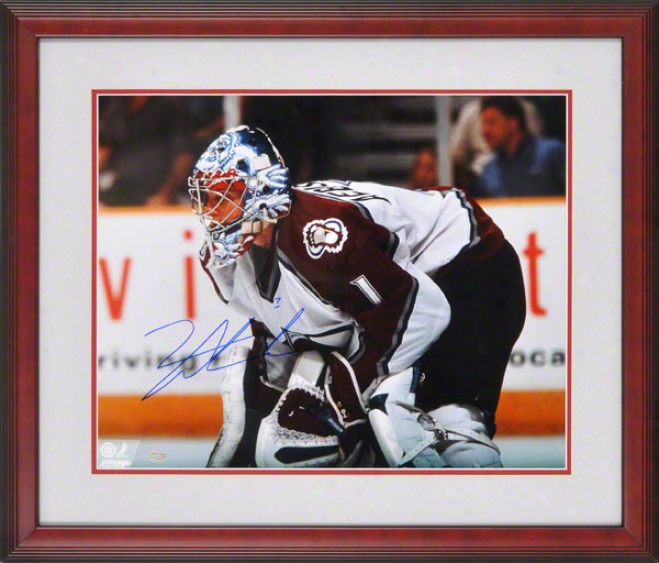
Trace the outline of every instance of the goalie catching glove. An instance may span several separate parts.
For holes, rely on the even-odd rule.
[[[308,351],[301,354],[295,364],[288,385],[271,413],[261,421],[256,444],[255,459],[257,467],[293,468],[310,467],[351,466],[360,455],[363,445],[350,431],[345,417],[337,415],[337,405],[327,401],[322,386],[324,381],[327,390],[327,379],[332,369],[319,352]],[[339,404],[345,404],[339,399]]]

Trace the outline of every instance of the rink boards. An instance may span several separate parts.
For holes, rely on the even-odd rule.
[[[143,436],[204,437],[217,435],[222,418],[218,379],[224,370],[203,368],[215,350],[229,349],[232,342],[247,335],[243,331],[247,320],[230,311],[217,297],[196,258],[203,239],[199,223],[187,209],[167,208],[160,210],[128,209],[101,209],[97,218],[94,322],[96,329],[92,343],[97,359],[93,388],[99,436]],[[483,200],[484,208],[502,228],[520,256],[527,292],[527,318],[524,330],[513,352],[505,381],[497,418],[500,435],[565,435],[569,411],[569,319],[570,243],[566,201],[562,198],[533,198],[514,200]]]

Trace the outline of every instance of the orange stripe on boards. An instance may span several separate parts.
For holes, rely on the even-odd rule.
[[[565,196],[528,196],[526,197],[490,198],[476,198],[479,204],[485,208],[492,206],[524,206],[545,205],[549,204],[556,205],[558,204],[563,205],[567,202]]]
[[[98,396],[98,432],[100,437],[160,436],[183,437],[205,437],[218,435],[222,422],[222,400],[220,395],[177,395],[157,394],[144,400],[139,396]]]
[[[159,394],[142,401],[140,396],[100,396],[98,400],[98,435],[103,438],[126,437],[167,436],[177,438],[205,438],[217,436],[222,422],[222,401],[220,395],[175,395]],[[566,426],[565,395],[564,390],[520,390],[502,392],[497,415],[497,435],[564,435]]]
[[[502,392],[496,416],[497,430],[497,435],[565,435],[566,425],[565,390],[511,390]]]
[[[156,205],[114,206],[99,206],[98,211],[99,215],[118,215],[153,214],[192,214],[191,207],[187,205],[172,204],[170,205]]]

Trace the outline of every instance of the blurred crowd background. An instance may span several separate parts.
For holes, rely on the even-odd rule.
[[[278,148],[290,170],[293,184],[326,179],[371,181],[412,189],[441,185],[462,187],[477,198],[550,196],[565,195],[566,96],[562,95],[522,96],[469,96],[329,95],[290,95],[238,96],[204,95],[100,95],[98,99],[98,195],[102,206],[189,205],[186,181],[197,159],[209,143],[227,129],[242,124],[263,128]]]

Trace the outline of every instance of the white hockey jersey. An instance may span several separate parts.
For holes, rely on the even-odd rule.
[[[379,376],[400,371],[413,365],[442,333],[450,321],[450,304],[431,276],[457,258],[476,259],[490,256],[499,250],[504,235],[478,205],[462,191],[454,188],[414,191],[372,183],[323,181],[295,186],[290,214],[277,222],[272,247],[268,250],[253,246],[245,255],[229,266],[213,267],[208,247],[202,247],[201,260],[220,297],[232,307],[264,325],[275,340],[297,350],[313,349],[338,350],[351,364],[363,391]]]

